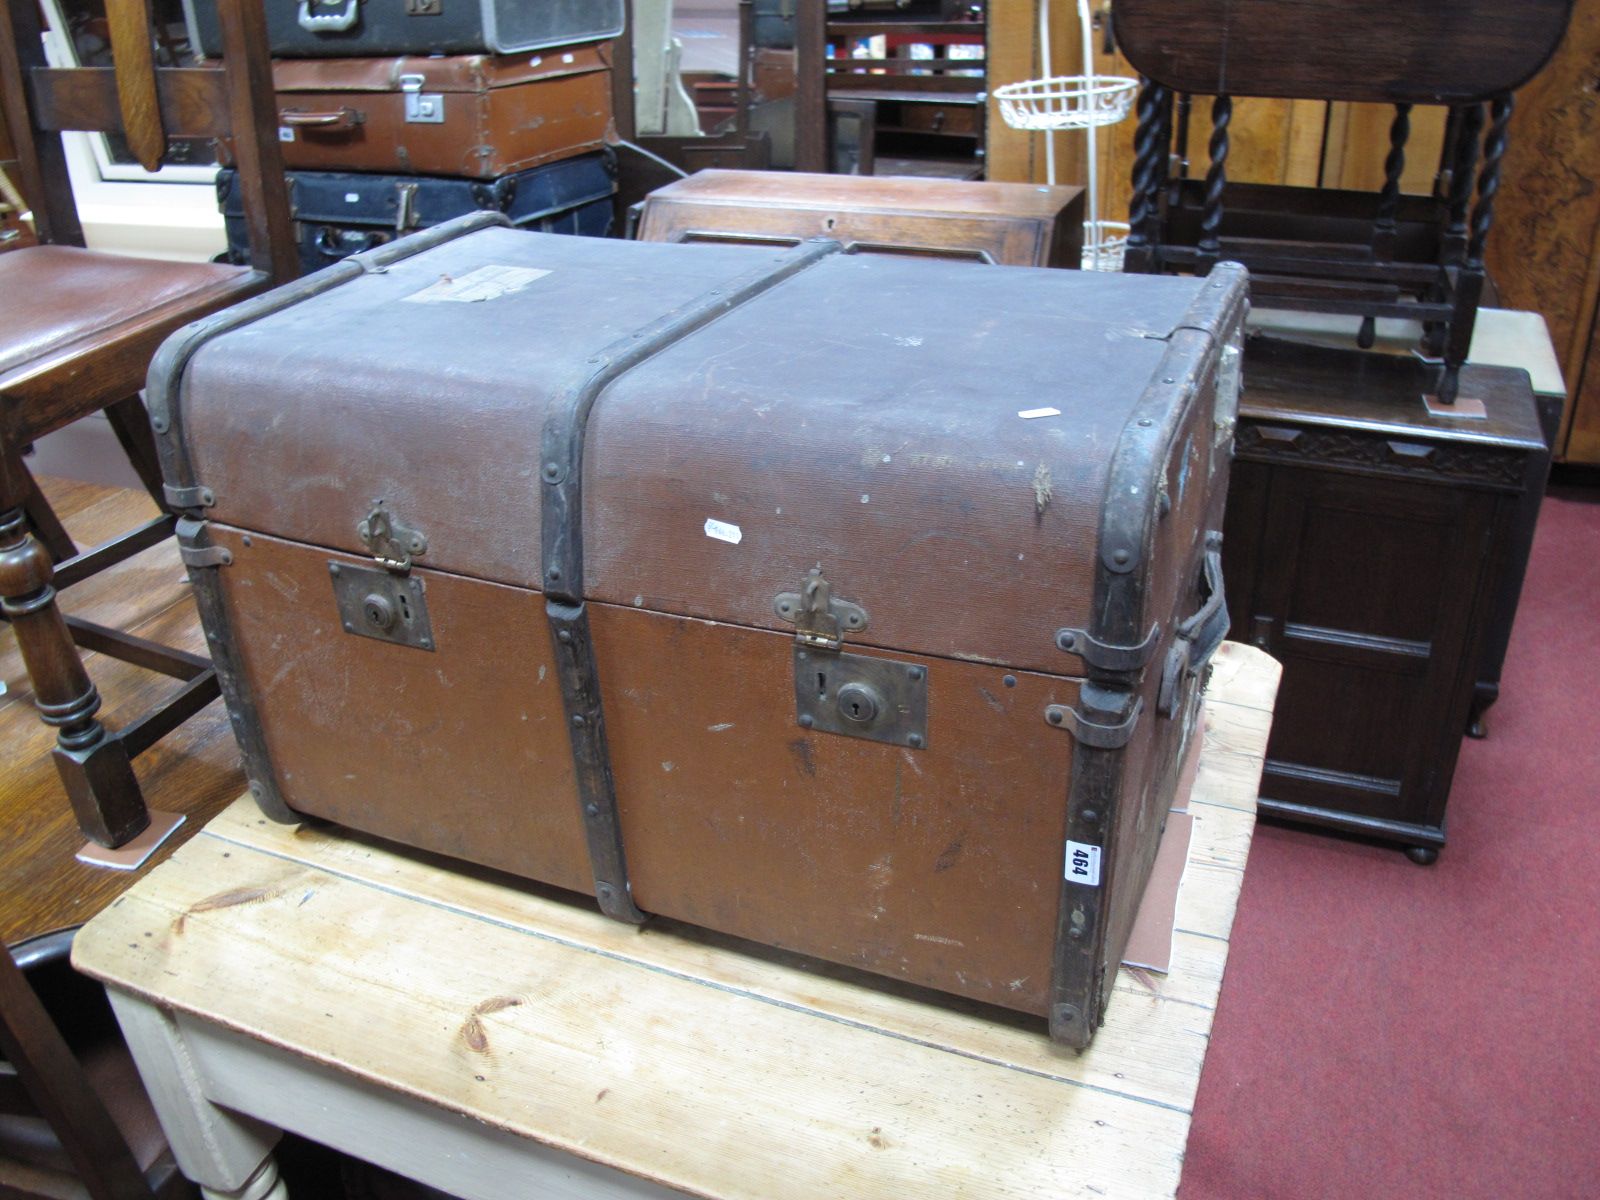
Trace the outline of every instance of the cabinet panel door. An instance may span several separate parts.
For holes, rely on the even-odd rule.
[[[1235,641],[1250,642],[1270,651],[1270,639],[1262,628],[1271,621],[1258,602],[1261,561],[1273,467],[1253,461],[1236,460],[1231,467],[1224,524],[1223,561],[1226,601],[1230,618],[1230,638]]]
[[[1272,799],[1385,819],[1433,823],[1442,807],[1467,713],[1471,672],[1464,667],[1472,614],[1483,571],[1495,500],[1485,493],[1285,467],[1272,475],[1252,633],[1285,665],[1262,794]]]

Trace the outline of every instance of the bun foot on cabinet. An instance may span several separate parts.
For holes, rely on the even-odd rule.
[[[1488,710],[1498,699],[1499,688],[1498,683],[1480,681],[1475,686],[1466,731],[1467,736],[1479,740],[1484,739],[1488,732],[1485,718]]]
[[[1435,863],[1439,854],[1438,848],[1429,846],[1412,846],[1405,849],[1406,856],[1413,862],[1422,866],[1427,866]]]

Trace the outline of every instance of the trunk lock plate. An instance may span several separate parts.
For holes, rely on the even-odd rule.
[[[798,724],[803,728],[920,749],[927,745],[927,669],[920,664],[859,654],[815,649],[797,643],[794,649],[794,681]]]
[[[329,571],[339,617],[346,633],[430,651],[434,650],[433,636],[422,579],[411,575],[401,575],[385,569],[347,563],[329,562]]]

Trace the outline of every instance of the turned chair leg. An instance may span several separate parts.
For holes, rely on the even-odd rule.
[[[102,701],[85,668],[57,604],[50,553],[30,533],[24,507],[17,506],[0,514],[0,610],[10,622],[35,693],[36,706],[43,721],[59,730],[54,758],[84,836],[109,848],[122,845],[147,827],[149,818],[126,747],[95,718]]]

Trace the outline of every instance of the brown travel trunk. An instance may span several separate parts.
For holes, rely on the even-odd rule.
[[[604,144],[611,122],[610,44],[559,47],[522,55],[278,60],[273,65],[284,164],[290,169],[379,171],[491,178],[595,149]]]
[[[757,171],[703,170],[653,191],[645,200],[638,233],[639,240],[667,242],[741,242],[775,245],[793,244],[815,236],[840,240],[849,250],[924,254],[1006,265],[1077,268],[1081,259],[1084,211],[1083,188],[1026,184]]]
[[[1167,812],[1205,661],[1225,631],[1217,549],[1235,408],[1245,274],[1225,264],[1208,280],[1129,277],[843,253],[834,241],[787,249],[649,244],[516,233],[478,215],[367,252],[174,335],[152,366],[149,394],[184,550],[254,793],[266,814],[290,822],[304,814],[598,897],[605,912],[632,921],[654,913],[1049,1018],[1053,1036],[1081,1047],[1099,1022]]]

